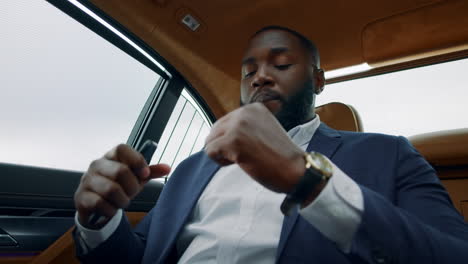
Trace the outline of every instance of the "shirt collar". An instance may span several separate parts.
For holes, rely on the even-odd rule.
[[[295,144],[301,147],[308,144],[316,131],[318,128],[320,124],[320,119],[318,115],[316,114],[314,118],[310,121],[306,123],[297,126],[289,130],[287,133]]]

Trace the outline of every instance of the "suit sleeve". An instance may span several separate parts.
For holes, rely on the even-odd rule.
[[[78,230],[75,228],[73,235],[75,242],[76,254],[81,263],[89,264],[94,263],[141,263],[146,243],[146,239],[148,232],[152,215],[154,210],[154,209],[149,212],[137,226],[133,230],[127,218],[124,213],[117,228],[108,239],[95,248],[93,249],[86,249],[86,243],[82,243]]]
[[[370,189],[360,185],[364,199],[364,210],[361,223],[354,237],[351,252],[351,257],[361,259],[368,263],[468,263],[468,226],[453,206],[449,197],[433,169],[410,144],[404,137],[398,137],[397,142],[398,148],[394,174],[396,178],[396,202],[392,202]]]

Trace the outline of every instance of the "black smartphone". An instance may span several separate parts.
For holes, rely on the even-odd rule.
[[[145,142],[138,151],[138,152],[142,154],[148,166],[157,148],[157,143],[151,140],[146,140]]]

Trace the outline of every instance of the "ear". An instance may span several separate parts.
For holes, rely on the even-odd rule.
[[[325,82],[324,72],[323,69],[317,68],[314,67],[314,75],[313,73],[315,84],[314,93],[318,95],[319,94],[324,90]]]

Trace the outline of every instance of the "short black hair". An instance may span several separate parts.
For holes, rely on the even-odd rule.
[[[312,57],[316,66],[320,68],[320,56],[317,48],[315,44],[309,39],[300,33],[296,31],[286,27],[275,25],[270,25],[262,28],[257,31],[253,34],[251,38],[253,38],[263,32],[270,30],[280,30],[285,31],[297,37],[300,41],[300,42],[306,50],[312,54]]]

